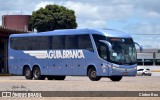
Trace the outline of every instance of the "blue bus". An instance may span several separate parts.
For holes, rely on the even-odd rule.
[[[49,80],[64,80],[66,76],[88,76],[90,80],[94,81],[98,81],[103,77],[107,77],[114,81],[120,81],[123,76],[135,76],[137,72],[137,61],[135,43],[130,35],[126,33],[119,31],[111,29],[90,29],[67,29],[57,30],[39,33],[16,34],[10,35],[9,39],[8,54],[9,62],[8,60],[9,73],[16,75],[24,75],[26,79],[44,80],[46,78]],[[140,47],[142,46],[137,43]]]

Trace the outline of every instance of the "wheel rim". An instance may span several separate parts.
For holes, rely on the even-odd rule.
[[[94,77],[95,79],[96,75],[96,71],[92,71],[91,73],[91,77]]]
[[[35,69],[34,73],[34,77],[37,78],[39,77],[40,73],[38,69]]]
[[[26,77],[27,76],[30,76],[30,70],[27,69],[25,72]]]

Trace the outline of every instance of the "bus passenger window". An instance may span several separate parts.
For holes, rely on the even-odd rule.
[[[65,36],[53,36],[52,41],[52,49],[65,49]]]
[[[78,38],[78,49],[85,49],[91,51],[93,51],[92,42],[91,44],[90,36],[88,35],[79,35]]]
[[[65,38],[65,49],[78,49],[78,40],[76,35],[66,35]]]

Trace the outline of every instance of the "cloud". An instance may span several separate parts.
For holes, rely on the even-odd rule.
[[[151,11],[154,12],[152,11],[160,13],[160,5],[159,7],[160,1],[158,0],[145,0],[141,1],[137,0],[135,0],[131,2],[135,5],[135,8],[136,6],[139,10],[140,9],[150,12]]]
[[[131,33],[134,34],[160,34],[159,30],[160,28],[160,23],[152,23],[148,22],[145,22],[141,23],[131,24],[125,27],[125,31],[126,30]]]
[[[93,5],[87,3],[83,4],[83,2],[78,2],[68,1],[64,3],[63,1],[57,2],[45,1],[43,1],[39,3],[35,6],[35,10],[39,9],[40,7],[44,7],[49,4],[56,4],[64,6],[75,11],[75,13],[78,24],[79,27],[77,28],[92,27],[105,27],[106,23],[106,18],[102,15],[104,14],[99,14],[101,13],[103,9],[101,9],[95,6],[91,6]],[[101,12],[98,11],[101,10]]]
[[[160,41],[160,33],[159,31],[160,27],[160,23],[150,23],[147,22],[143,23],[137,23],[132,25],[128,25],[126,28],[126,32],[127,31],[130,33],[132,33],[132,36],[134,40],[135,41],[141,44],[143,44],[141,45],[145,48],[160,48],[159,39]]]
[[[108,2],[105,1],[101,2],[96,1],[94,2],[79,2],[69,1],[64,4],[65,3],[60,3],[64,6],[70,9],[73,9],[75,12],[77,19],[79,28],[80,27],[88,26],[93,27],[107,27],[107,21],[110,20],[122,20],[126,19],[126,18],[131,16],[133,11],[133,6],[130,4],[120,4],[114,3],[116,4],[109,5]]]
[[[160,13],[159,13],[152,11],[147,14],[152,18],[160,18]]]
[[[99,17],[98,12],[98,8],[89,4],[88,3],[84,4],[80,2],[74,2],[68,1],[70,2],[65,2],[67,3],[63,5],[66,6],[68,8],[73,9],[78,17],[88,19],[93,19],[93,20],[98,18]]]
[[[158,43],[157,43],[160,39],[159,35],[132,35],[134,41],[140,43],[143,47],[144,48],[159,48],[160,46],[160,44]]]
[[[78,20],[79,24],[78,23],[79,27],[77,28],[99,28],[106,27],[106,22],[102,20],[93,20],[95,21],[91,20],[84,20],[86,21],[82,20]]]
[[[77,17],[78,26],[79,28],[90,27],[100,27],[105,26],[103,25],[107,22],[104,20],[103,21],[98,11],[99,10],[98,7],[94,6],[91,5],[87,3],[85,4],[82,3],[84,2],[73,2],[69,1],[68,3],[67,1],[65,5],[64,3],[64,6],[75,11],[76,19]]]
[[[55,3],[51,1],[43,1],[39,3],[35,6],[34,11],[35,9],[35,11],[42,7],[43,9],[46,5],[53,4]]]
[[[104,5],[96,5],[94,2],[93,4],[89,2],[86,2],[85,4],[82,2],[76,2],[71,1],[67,2],[65,3],[67,4],[63,5],[71,9],[75,10],[76,14],[81,17],[91,19],[99,19],[103,20],[112,19],[123,19],[127,17],[125,16],[130,16],[132,15],[133,7],[131,4],[118,4],[108,5],[108,3],[104,1],[103,4]]]

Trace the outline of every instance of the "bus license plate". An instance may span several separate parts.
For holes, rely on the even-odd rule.
[[[124,75],[128,75],[128,72],[123,72]]]

